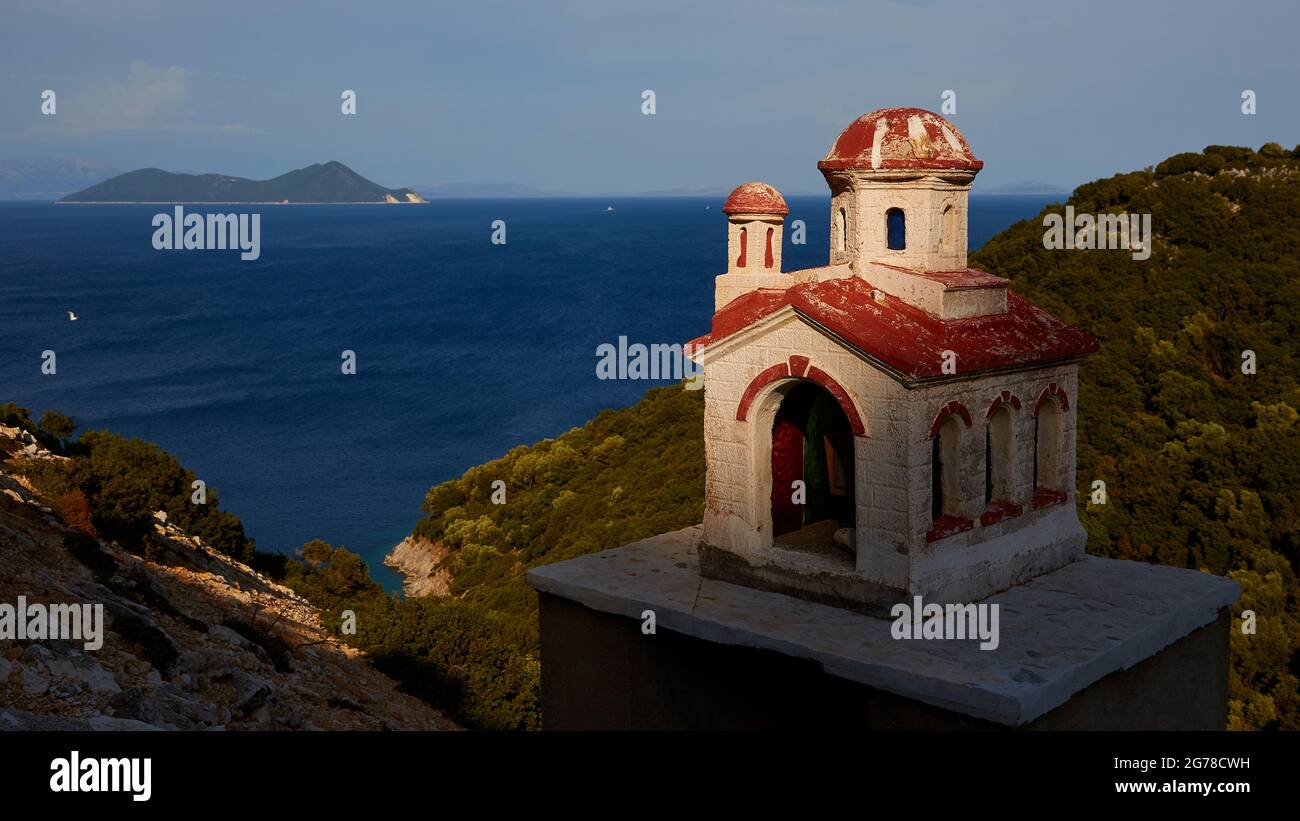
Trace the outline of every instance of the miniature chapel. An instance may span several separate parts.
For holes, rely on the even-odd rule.
[[[774,187],[753,181],[736,188],[726,201],[726,271],[716,277],[712,327],[689,347],[703,373],[706,473],[703,523],[527,571],[527,581],[538,592],[542,711],[547,729],[1062,729],[1224,729],[1228,716],[1229,650],[1238,583],[1193,570],[1088,556],[1074,501],[1078,368],[1099,343],[1011,292],[1007,280],[968,266],[967,195],[982,165],[956,126],[928,110],[897,108],[874,111],[848,125],[818,165],[831,190],[829,259],[823,267],[783,270],[783,230],[790,208]],[[998,612],[993,641],[912,641],[896,632],[900,603],[920,614],[917,597],[948,612]]]
[[[948,603],[975,601],[1083,558],[1085,538],[1074,504],[1077,369],[1098,342],[1010,292],[1007,280],[967,266],[968,193],[981,166],[961,132],[944,117],[918,108],[889,108],[868,113],[847,126],[818,165],[831,190],[829,261],[821,268],[782,270],[783,226],[789,207],[775,188],[756,181],[739,186],[727,198],[727,269],[717,278],[711,331],[691,344],[705,383],[706,496],[700,564],[704,576],[880,615],[907,595]]]

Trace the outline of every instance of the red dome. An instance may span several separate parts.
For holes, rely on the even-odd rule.
[[[844,129],[826,156],[817,164],[820,170],[860,169],[867,170],[934,169],[978,172],[983,166],[983,162],[975,158],[964,136],[952,123],[935,113],[920,108],[885,108],[865,114]]]
[[[765,214],[784,215],[788,213],[789,209],[781,194],[773,187],[761,182],[749,182],[739,186],[731,192],[723,206],[723,212],[727,214]]]

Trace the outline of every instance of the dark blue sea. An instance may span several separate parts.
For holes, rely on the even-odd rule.
[[[193,210],[261,213],[261,258],[244,263],[234,251],[155,251],[151,244],[153,215],[170,207],[0,203],[0,403],[11,400],[36,412],[56,408],[74,417],[82,430],[103,428],[159,443],[218,491],[223,508],[239,515],[260,549],[291,552],[315,537],[359,551],[390,590],[400,585],[381,557],[415,525],[428,487],[520,445],[561,434],[605,409],[632,405],[652,383],[596,379],[596,349],[603,342],[682,342],[708,330],[714,278],[725,266],[725,227],[720,198],[437,201],[423,206],[195,206]],[[1061,196],[972,196],[970,234],[973,247]],[[829,200],[792,197],[790,220],[807,222],[807,245],[785,245],[786,269],[826,264]],[[41,375],[41,352],[57,352],[57,375]],[[356,351],[357,375],[340,373],[343,350]],[[506,245],[490,243],[494,220],[506,221]]]

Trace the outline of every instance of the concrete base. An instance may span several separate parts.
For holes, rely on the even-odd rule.
[[[1240,594],[1235,582],[1192,571],[1089,558],[987,599],[1000,605],[1000,647],[981,651],[975,641],[893,640],[890,621],[700,577],[696,549],[700,528],[689,528],[632,545],[529,571],[527,580],[540,592],[543,722],[547,729],[834,728],[1222,729],[1226,724],[1229,607]],[[656,633],[642,632],[646,610],[655,612]]]
[[[545,730],[896,730],[911,729],[984,730],[1007,729],[1004,725],[944,709],[830,675],[816,663],[772,651],[716,644],[662,630],[655,637],[642,636],[639,621],[590,609],[544,592],[539,596],[543,663],[542,705]],[[1229,617],[1225,609],[1220,617],[1131,669],[1110,675],[1021,729],[1225,729],[1227,709],[1227,662]]]

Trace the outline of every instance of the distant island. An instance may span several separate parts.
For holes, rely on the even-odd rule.
[[[266,204],[379,204],[424,203],[424,199],[409,188],[391,189],[379,186],[336,160],[291,171],[272,179],[259,181],[219,174],[183,174],[148,168],[124,173],[62,198],[59,203],[211,203]]]

